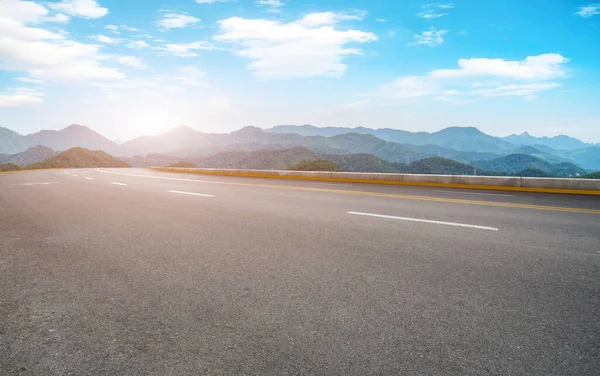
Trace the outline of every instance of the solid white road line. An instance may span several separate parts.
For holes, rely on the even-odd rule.
[[[393,216],[376,214],[350,211],[348,214],[365,216],[389,219],[401,220],[415,222],[443,225],[450,226],[461,227],[477,229],[493,231],[498,231],[498,229],[491,227],[474,225],[449,222],[438,221],[410,218]]]
[[[477,195],[493,196],[508,197],[512,197],[515,195],[505,194],[498,194],[488,193],[468,192],[461,191],[443,190],[433,190],[436,192],[447,193],[458,194]]]
[[[13,186],[25,186],[42,185],[59,184],[61,183],[57,182],[40,182],[38,183],[20,183],[10,184]]]
[[[180,178],[176,178],[160,176],[145,175],[135,174],[123,173],[110,171],[106,171],[99,169],[97,171],[102,173],[118,175],[137,177],[165,180],[180,181],[201,182],[208,182],[210,181],[194,179]]]
[[[204,194],[188,192],[180,191],[170,190],[167,192],[173,193],[187,195],[199,196],[206,197],[216,197],[213,195]]]
[[[89,180],[95,180],[93,178],[87,177],[84,179]]]
[[[111,184],[116,185],[122,186],[126,186],[127,184],[115,182],[111,182]]]
[[[77,177],[79,175],[72,174],[72,176]]]

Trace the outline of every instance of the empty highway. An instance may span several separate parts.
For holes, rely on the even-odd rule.
[[[0,175],[0,375],[597,375],[600,368],[600,197],[209,176],[157,172],[143,169],[77,169],[21,172]]]

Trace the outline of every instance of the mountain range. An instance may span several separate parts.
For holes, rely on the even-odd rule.
[[[409,163],[396,163],[383,160],[373,155],[367,154],[355,154],[335,155],[321,154],[304,147],[297,147],[288,149],[222,152],[206,157],[192,157],[180,159],[176,161],[170,156],[153,155],[152,166],[216,168],[235,169],[267,169],[278,170],[293,169],[308,170],[319,169],[324,165],[347,172],[402,173],[427,174],[478,175],[504,175],[550,177],[571,176],[578,175],[583,176],[587,173],[582,169],[570,163],[563,163],[553,164],[532,156],[515,154],[489,161],[480,162],[488,166],[466,164],[442,157],[429,157]],[[135,166],[145,166],[145,164],[135,165],[140,161],[135,158],[131,162],[125,158],[127,162]]]
[[[87,127],[79,125],[71,125],[61,130],[44,130],[34,133],[26,135],[21,135],[9,129],[0,127],[0,153],[13,154],[21,152],[33,146],[41,145],[52,149],[56,151],[63,151],[75,147],[82,147],[93,150],[102,150],[108,153],[115,154],[119,154],[120,150],[119,145]]]
[[[527,131],[519,135],[514,134],[503,138],[502,139],[514,145],[521,145],[546,146],[558,150],[572,150],[581,149],[593,146],[595,144],[589,144],[575,138],[563,135],[556,136],[551,138],[547,137],[537,137],[531,136]]]
[[[166,159],[172,160],[201,158],[226,152],[288,149],[302,147],[319,154],[343,156],[353,154],[372,155],[386,162],[407,164],[427,158],[440,157],[454,160],[461,163],[495,171],[513,173],[526,164],[552,170],[551,166],[564,163],[564,177],[594,170],[600,170],[600,146],[586,143],[571,137],[537,138],[526,133],[502,138],[490,136],[473,127],[451,127],[432,133],[385,129],[324,127],[283,125],[264,130],[250,126],[227,134],[203,133],[186,126],[178,126],[160,135],[139,137],[119,145],[87,127],[79,125],[71,125],[59,131],[42,131],[27,135],[21,135],[6,128],[0,128],[0,153],[13,155],[10,157],[0,154],[0,160],[15,159],[15,155],[37,145],[60,151],[75,147],[104,151],[127,159],[133,165]],[[504,167],[501,161],[494,164],[485,164],[512,155],[520,155],[510,161],[511,168]],[[524,155],[535,157],[535,162],[525,160]]]
[[[26,151],[14,154],[0,154],[0,164],[5,164],[12,163],[18,165],[26,165],[32,163],[41,161],[54,155],[55,151],[50,148],[40,145],[28,148]]]

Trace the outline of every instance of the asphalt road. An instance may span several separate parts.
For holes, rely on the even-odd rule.
[[[0,375],[557,375],[598,375],[600,368],[600,197],[481,191],[204,176],[155,172],[139,169],[22,172],[0,175]]]

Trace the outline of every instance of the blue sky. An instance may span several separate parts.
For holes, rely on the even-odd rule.
[[[319,126],[349,126],[386,127],[418,131],[434,131],[450,126],[475,126],[488,133],[500,136],[527,131],[537,136],[572,135],[590,142],[600,142],[600,2],[581,0],[458,0],[451,2],[404,0],[175,0],[70,0],[36,1],[0,0],[0,124],[24,134],[43,129],[59,129],[73,123],[86,125],[113,139],[125,140],[144,134],[156,134],[183,123],[205,132],[228,132],[250,124],[264,128],[282,124],[311,124]]]

